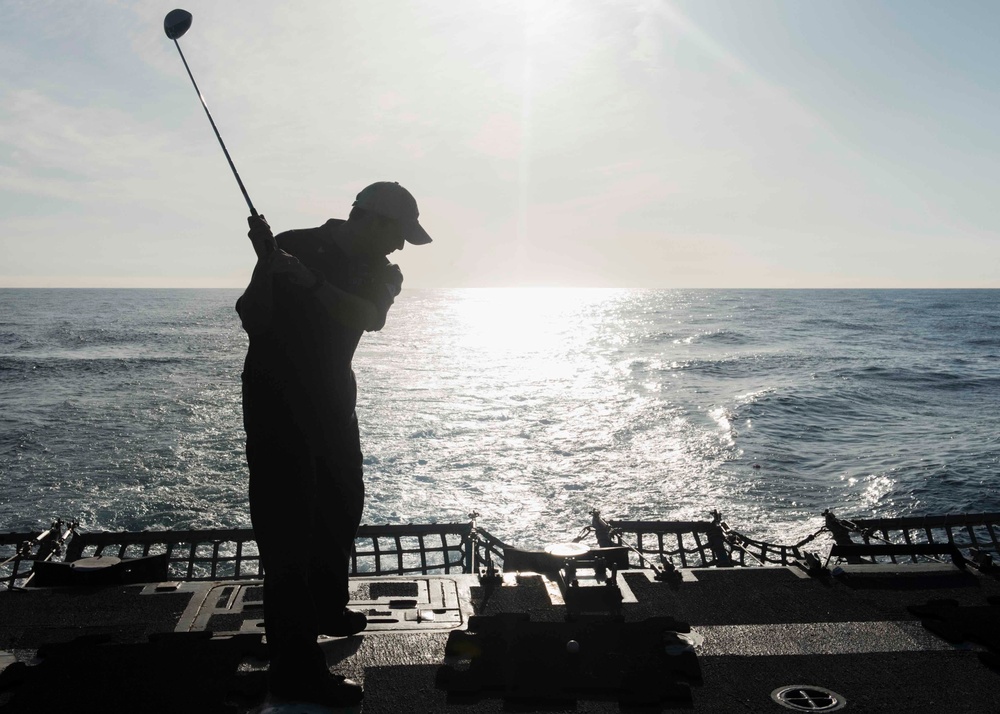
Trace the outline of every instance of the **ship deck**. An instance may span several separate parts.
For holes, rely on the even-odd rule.
[[[824,688],[839,696],[844,712],[996,712],[1000,685],[1000,579],[993,573],[934,563],[914,565],[846,565],[829,575],[810,575],[799,567],[681,569],[670,581],[656,581],[651,570],[619,570],[614,582],[623,598],[617,613],[602,605],[601,586],[568,592],[555,575],[516,571],[489,578],[472,574],[352,577],[352,607],[368,611],[371,627],[361,635],[323,640],[331,669],[365,684],[363,711],[369,714],[410,712],[617,711],[788,712],[771,697],[781,687],[796,687],[806,711],[835,711],[836,705],[822,699]],[[0,593],[0,714],[55,711],[243,713],[260,707],[264,695],[266,662],[259,579],[75,587],[28,587]]]

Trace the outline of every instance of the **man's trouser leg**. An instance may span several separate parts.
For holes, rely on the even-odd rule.
[[[325,547],[314,549],[310,563],[310,591],[320,622],[340,615],[349,602],[349,583],[350,559],[364,504],[363,458],[360,446],[357,418],[353,415],[348,423],[340,427],[325,440],[327,447],[315,458],[316,470],[317,504],[315,526],[317,539],[323,539]]]
[[[272,689],[293,689],[299,683],[326,675],[326,659],[317,644],[319,616],[324,612],[341,612],[348,601],[348,571],[350,555],[363,504],[363,486],[356,420],[351,420],[352,428],[332,430],[328,438],[320,440],[330,448],[317,449],[297,430],[293,428],[289,412],[276,400],[256,398],[244,390],[244,419],[247,432],[247,458],[250,471],[250,496],[251,516],[265,574],[264,611],[269,653]]]

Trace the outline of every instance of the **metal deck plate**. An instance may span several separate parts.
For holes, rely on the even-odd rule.
[[[412,631],[427,632],[444,632],[465,627],[472,612],[469,596],[469,584],[455,577],[443,576],[389,577],[380,576],[369,578],[353,578],[350,582],[350,607],[368,615],[368,626],[363,634]],[[225,582],[183,583],[177,589],[194,591],[192,600],[178,622],[176,631],[182,632],[209,630],[216,634],[263,633],[263,581]]]
[[[418,577],[393,579],[382,577],[351,580],[351,599],[349,607],[366,613],[368,621],[367,633],[417,630],[422,631],[445,631],[464,627],[473,611],[466,591],[465,598],[461,596],[458,582],[452,577]]]

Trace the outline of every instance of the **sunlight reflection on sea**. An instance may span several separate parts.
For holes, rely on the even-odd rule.
[[[571,290],[457,290],[418,292],[398,306],[397,321],[381,335],[367,337],[357,358],[370,472],[379,480],[369,513],[373,520],[404,522],[424,518],[429,511],[456,520],[477,509],[488,528],[515,541],[539,543],[575,535],[593,508],[617,518],[705,519],[714,507],[742,528],[781,540],[797,540],[818,527],[825,507],[891,515],[919,507],[904,476],[918,464],[899,465],[886,452],[894,440],[885,419],[908,419],[908,403],[896,397],[869,407],[852,392],[853,373],[872,363],[894,365],[901,359],[883,332],[864,333],[858,325],[811,327],[829,315],[824,301],[842,302],[842,294],[717,291]],[[856,319],[870,309],[870,324],[892,324],[884,306],[858,293],[847,295]],[[851,379],[830,381],[829,371],[847,366]],[[934,498],[946,511],[950,505],[942,492]],[[843,473],[859,474],[862,481],[844,482]],[[914,449],[936,450],[925,441]]]

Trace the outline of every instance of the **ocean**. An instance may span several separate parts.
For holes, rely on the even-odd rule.
[[[367,489],[364,523],[464,522],[474,510],[481,526],[510,543],[533,547],[574,537],[597,509],[607,518],[704,519],[716,508],[737,531],[776,542],[795,542],[822,526],[822,511],[857,517],[1000,510],[1000,290],[794,290],[413,289],[402,292],[382,332],[365,335],[355,359]],[[82,530],[248,527],[239,379],[247,341],[233,309],[237,290],[2,289],[0,298],[0,531],[39,528],[56,518],[79,521]]]

